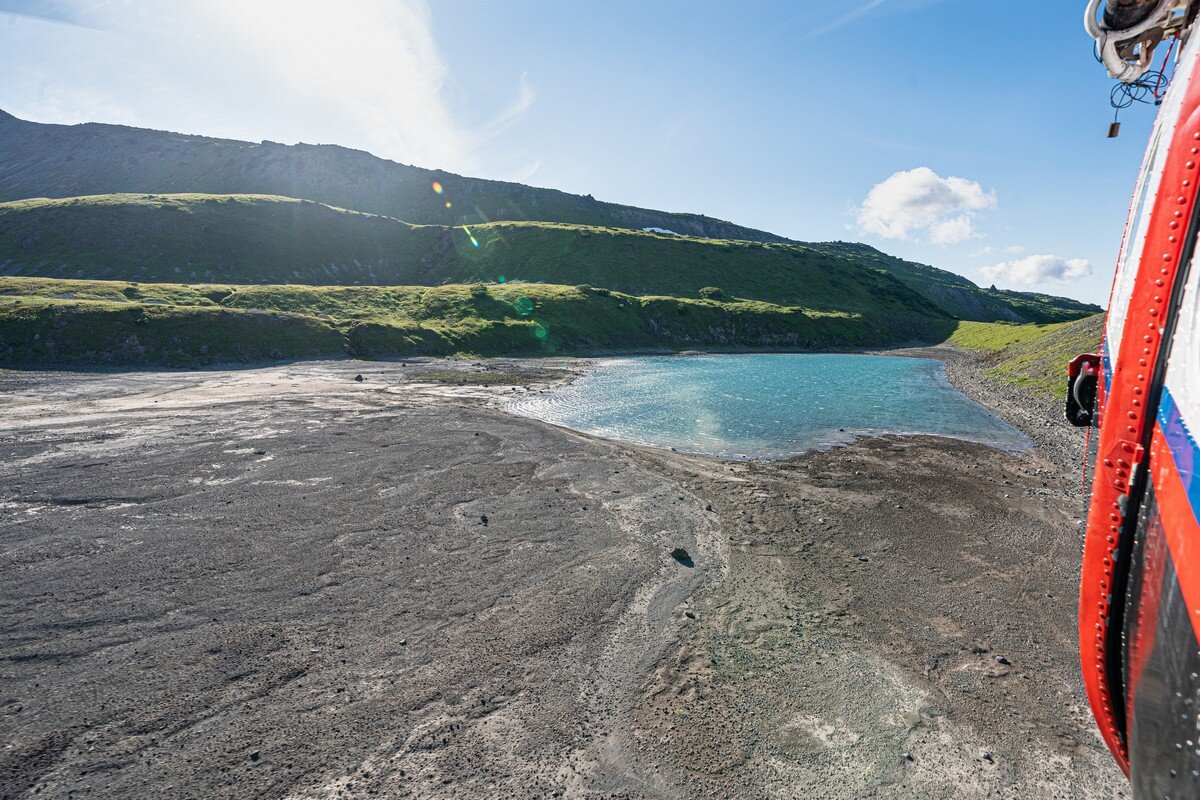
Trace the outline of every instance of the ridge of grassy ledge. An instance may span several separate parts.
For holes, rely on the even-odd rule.
[[[1081,319],[1063,323],[1017,325],[1002,323],[958,322],[944,344],[977,354],[989,376],[1004,383],[1018,386],[1044,397],[1058,397],[1064,392],[1067,362],[1079,354],[1098,351],[1103,333],[1105,314],[1099,313]]]
[[[527,355],[692,348],[848,348],[935,336],[950,322],[915,314],[883,314],[793,307],[746,299],[711,300],[661,296],[635,296],[596,287],[532,284],[363,287],[146,284],[132,282],[0,277],[0,361],[14,365],[184,366],[347,355],[366,359],[465,353],[480,355]]]

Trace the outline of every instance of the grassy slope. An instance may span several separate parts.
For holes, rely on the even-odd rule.
[[[193,366],[214,363],[345,354],[370,358],[416,355],[583,353],[633,349],[822,348],[876,345],[903,339],[945,335],[953,322],[917,316],[907,318],[804,309],[756,301],[727,301],[631,295],[588,287],[512,283],[413,287],[342,287],[153,284],[0,277],[0,362],[17,365],[80,364]]]
[[[920,292],[910,274],[901,280],[880,268],[866,268],[851,259],[797,245],[669,236],[630,230],[539,222],[485,224],[468,229],[412,225],[396,219],[282,197],[186,195],[108,195],[55,200],[37,199],[0,204],[0,274],[152,281],[191,281],[257,283],[438,285],[499,278],[560,284],[589,284],[637,295],[697,296],[701,287],[718,286],[727,296],[818,310],[873,314],[945,316],[945,312]],[[1025,302],[1019,313],[1005,306],[994,317],[1056,322],[1090,312],[1088,307],[1052,298]]]
[[[998,323],[961,322],[948,340],[948,344],[985,354],[992,375],[1004,381],[1022,386],[1045,396],[1058,396],[1065,390],[1066,365],[1074,356],[1088,352],[1097,352],[1103,331],[1104,314],[1098,314],[1075,321],[1048,325],[1009,325]]]

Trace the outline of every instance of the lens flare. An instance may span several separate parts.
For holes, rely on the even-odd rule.
[[[535,327],[533,332],[535,337],[540,340],[544,340],[548,338],[549,333],[547,329],[541,324],[537,324]]]
[[[479,248],[480,244],[466,225],[463,225],[462,228],[467,235],[473,247]]]
[[[530,316],[535,309],[534,301],[527,297],[520,297],[515,301],[514,306],[517,313],[521,316]]]
[[[506,282],[506,278],[503,274],[497,278],[497,282],[502,284]]]
[[[448,209],[452,207],[452,202],[448,200],[444,202],[444,206]]]
[[[444,192],[444,188],[441,183],[437,181],[433,181],[431,185],[432,188],[435,193],[440,195]]]

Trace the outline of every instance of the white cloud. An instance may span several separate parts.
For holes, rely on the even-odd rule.
[[[929,226],[929,238],[931,243],[939,245],[953,244],[971,239],[976,235],[973,230],[971,218],[967,215],[959,216],[937,222]]]
[[[910,240],[923,234],[933,244],[943,245],[961,242],[978,236],[972,225],[980,213],[997,205],[994,191],[985,191],[979,183],[957,177],[943,178],[928,167],[919,167],[913,170],[898,172],[871,189],[856,215],[859,231],[889,239]]]
[[[1003,249],[1003,253],[1010,256],[1021,255],[1025,253],[1027,248],[1020,246],[1008,246]]]
[[[1092,272],[1092,265],[1086,259],[1065,259],[1052,255],[1032,255],[1025,258],[984,267],[981,271],[986,278],[993,281],[998,279],[1012,283],[1028,286],[1045,283],[1065,283],[1089,276]]]

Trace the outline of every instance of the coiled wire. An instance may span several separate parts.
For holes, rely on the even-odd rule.
[[[1117,110],[1127,109],[1137,103],[1159,105],[1170,83],[1171,78],[1163,70],[1147,72],[1131,83],[1118,82],[1114,84],[1110,93],[1110,105]]]

